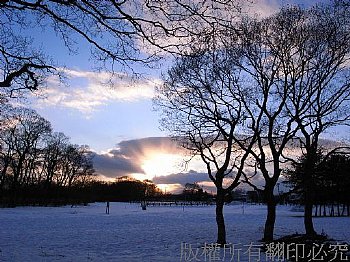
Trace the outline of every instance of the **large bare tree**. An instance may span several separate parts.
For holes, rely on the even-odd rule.
[[[215,0],[187,1],[174,0],[166,1],[157,0],[99,1],[36,0],[32,1],[18,0],[0,1],[0,99],[21,95],[22,91],[38,89],[48,75],[55,73],[55,69],[58,65],[50,60],[52,54],[43,52],[38,45],[47,45],[44,39],[41,43],[30,34],[36,30],[41,30],[45,35],[45,32],[55,32],[70,52],[78,52],[80,43],[87,43],[91,48],[92,58],[96,67],[116,71],[123,70],[134,73],[134,65],[143,65],[150,66],[160,59],[162,52],[178,53],[182,52],[193,35],[197,35],[200,28],[206,27],[213,21],[229,24],[225,14],[227,10],[239,10],[239,1],[219,1]]]
[[[295,161],[285,152],[289,143],[298,139],[306,153],[307,171],[304,176],[305,190],[305,226],[307,234],[315,234],[312,224],[312,184],[310,180],[315,164],[319,138],[328,128],[341,124],[347,124],[349,119],[348,103],[349,97],[349,74],[348,70],[349,48],[349,12],[347,7],[337,2],[327,5],[322,5],[306,9],[298,7],[289,7],[283,8],[277,13],[265,19],[259,20],[246,19],[242,24],[242,33],[236,46],[244,58],[240,62],[241,67],[247,76],[247,83],[251,83],[254,91],[256,103],[246,104],[247,111],[251,113],[252,125],[248,128],[259,132],[257,150],[252,150],[252,154],[256,160],[257,166],[266,181],[263,190],[268,207],[267,219],[265,225],[264,240],[272,240],[275,217],[275,204],[274,189],[281,174],[282,164],[287,161]],[[261,112],[263,116],[260,122],[255,120]]]
[[[288,97],[286,108],[290,116],[294,117],[299,130],[299,142],[305,159],[302,180],[305,210],[304,217],[305,231],[307,235],[315,235],[312,219],[312,213],[315,191],[313,179],[317,163],[317,153],[321,149],[320,140],[326,131],[337,126],[349,126],[350,114],[349,106],[350,98],[350,70],[349,66],[350,58],[350,8],[344,2],[338,1],[331,5],[317,7],[307,10],[295,9],[293,13],[298,23],[293,37],[289,41],[293,48],[293,53],[288,53],[283,60],[283,70],[288,78],[288,84],[291,88]],[[342,148],[333,148],[331,154]]]
[[[217,244],[226,244],[226,233],[223,210],[225,200],[238,185],[243,171],[245,162],[255,141],[255,134],[248,136],[239,135],[240,128],[245,124],[246,114],[242,100],[248,90],[243,89],[240,85],[239,69],[235,67],[229,54],[229,50],[218,48],[220,40],[216,37],[217,31],[211,37],[199,38],[192,47],[192,55],[177,59],[165,78],[164,84],[158,90],[158,95],[155,101],[162,114],[161,124],[180,144],[195,156],[199,156],[204,164],[210,179],[216,187],[216,210],[217,234]],[[238,142],[246,147],[246,151],[240,150]]]
[[[246,182],[262,192],[267,204],[267,215],[263,239],[270,242],[273,238],[274,226],[276,218],[276,200],[274,192],[285,164],[292,159],[286,154],[289,144],[298,139],[306,149],[308,140],[317,139],[328,127],[347,122],[348,116],[346,109],[348,98],[348,80],[346,64],[348,57],[348,26],[347,22],[348,12],[344,5],[333,3],[328,5],[307,9],[296,7],[286,7],[270,17],[262,19],[245,17],[233,28],[219,26],[211,38],[205,35],[204,40],[194,41],[192,57],[180,60],[170,72],[162,93],[166,95],[166,101],[174,100],[165,112],[170,121],[166,122],[167,129],[172,130],[180,136],[188,137],[197,142],[198,152],[204,151],[215,144],[208,134],[218,134],[215,138],[220,140],[225,129],[221,128],[215,133],[208,124],[211,115],[215,115],[214,119],[223,115],[221,111],[215,109],[225,105],[227,111],[240,109],[238,118],[245,119],[241,122],[234,122],[230,114],[234,129],[231,136],[226,136],[226,145],[222,148],[239,148],[238,152],[242,152],[243,160],[254,159],[256,168],[253,175],[261,174],[265,182],[262,189],[254,184],[249,176],[249,172],[243,168],[236,175],[243,175]],[[219,97],[226,94],[223,90],[215,91],[216,86],[233,88],[239,93],[230,93],[230,101]],[[238,131],[251,138],[250,143],[242,143],[242,136],[236,135]],[[223,124],[219,121],[213,122],[217,124]],[[209,160],[202,156],[204,162]],[[232,108],[226,106],[231,103]],[[308,220],[306,214],[305,225]],[[201,43],[205,43],[204,49]]]
[[[15,205],[20,196],[22,197],[32,190],[37,191],[39,195],[43,193],[42,197],[52,196],[57,188],[82,188],[95,177],[92,160],[93,155],[90,149],[86,146],[71,145],[67,136],[61,133],[52,133],[51,126],[49,122],[40,116],[33,110],[22,108],[13,108],[7,104],[2,104],[0,107],[3,111],[0,117],[0,201],[7,204],[11,204]]]
[[[241,71],[242,79],[241,84],[251,91],[241,100],[247,115],[247,123],[242,130],[245,134],[253,134],[257,135],[257,142],[251,149],[236,141],[244,151],[248,152],[254,160],[255,169],[251,173],[247,172],[243,173],[246,182],[263,193],[264,200],[267,205],[267,214],[263,240],[272,241],[276,216],[276,198],[274,192],[282,171],[282,164],[285,160],[283,154],[289,143],[295,136],[298,130],[295,119],[286,113],[285,107],[290,89],[284,74],[281,69],[283,62],[281,58],[292,48],[288,43],[288,38],[293,34],[294,22],[290,15],[291,9],[287,8],[265,19],[243,18],[240,24],[238,34],[233,34],[226,36],[225,47],[231,51],[230,57],[235,57],[236,66]],[[262,187],[255,184],[251,178],[261,174],[265,183]]]

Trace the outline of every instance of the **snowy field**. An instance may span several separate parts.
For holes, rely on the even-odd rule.
[[[138,204],[120,203],[111,203],[109,216],[105,214],[105,203],[95,203],[88,206],[69,207],[22,207],[11,209],[0,209],[0,261],[146,261],[190,261],[190,256],[184,256],[190,247],[194,249],[216,241],[215,206],[192,207],[149,207],[143,212]],[[246,245],[252,244],[260,244],[259,240],[262,236],[266,210],[266,206],[252,205],[229,205],[224,208],[227,230],[227,241],[234,244]],[[288,206],[279,206],[277,212],[277,219],[275,233],[276,238],[284,235],[303,232],[303,222],[302,213],[293,210]],[[315,228],[319,233],[324,232],[336,240],[350,242],[350,217],[342,218],[314,218]],[[210,261],[206,256],[198,257],[200,261]],[[248,261],[243,255],[239,261]],[[196,261],[194,256],[192,261]]]

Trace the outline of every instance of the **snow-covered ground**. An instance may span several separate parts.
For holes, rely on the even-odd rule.
[[[148,207],[146,211],[142,211],[139,204],[119,203],[111,203],[109,216],[105,214],[105,203],[95,203],[88,206],[69,207],[20,207],[12,209],[0,209],[0,261],[147,261],[199,261],[209,261],[214,257],[199,256],[195,257],[195,252],[208,243],[213,243],[216,239],[215,206],[192,207]],[[266,211],[266,207],[262,205],[244,205],[238,204],[226,206],[224,210],[227,229],[227,239],[229,243],[240,244],[244,252],[244,245],[254,244],[259,245],[262,234]],[[303,222],[302,213],[293,210],[288,206],[279,206],[277,212],[277,218],[274,237],[278,237],[303,231]],[[315,228],[319,233],[324,232],[336,240],[350,242],[350,217],[341,218],[314,218]],[[240,261],[249,261],[242,254]],[[226,261],[239,261],[231,258]]]

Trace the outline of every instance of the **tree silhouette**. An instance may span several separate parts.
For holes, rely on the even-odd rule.
[[[162,124],[182,146],[189,150],[192,154],[200,157],[206,167],[209,177],[216,187],[216,203],[217,243],[226,244],[226,232],[223,211],[225,199],[238,184],[243,171],[245,162],[255,141],[255,135],[242,137],[235,134],[245,123],[245,113],[243,109],[242,95],[247,91],[239,85],[240,79],[235,66],[230,56],[230,49],[224,49],[216,48],[218,32],[216,32],[210,37],[199,37],[192,46],[191,55],[176,59],[174,66],[169,70],[163,86],[159,87],[157,97],[155,101],[156,105],[163,113]],[[249,150],[244,151],[240,150],[238,143],[245,145]]]
[[[310,137],[317,142],[320,135],[328,128],[348,121],[349,79],[347,63],[349,57],[348,8],[339,2],[305,9],[293,6],[282,8],[278,13],[263,19],[245,17],[237,22],[234,28],[217,26],[212,35],[206,34],[194,40],[189,57],[178,59],[165,80],[165,84],[160,90],[160,98],[167,102],[160,102],[164,115],[162,125],[175,136],[192,142],[184,145],[200,155],[206,164],[215,163],[219,154],[222,159],[229,159],[233,151],[241,152],[243,164],[254,169],[243,169],[236,173],[238,178],[242,173],[246,182],[262,193],[268,209],[263,239],[270,242],[273,238],[277,202],[274,191],[281,175],[282,167],[285,163],[293,160],[288,154],[290,146],[298,140],[302,149],[311,148],[306,145]],[[219,170],[225,170],[229,165],[216,165],[216,177],[211,178],[219,190],[222,185],[216,179],[221,176]],[[253,179],[257,174],[263,176],[265,183],[263,188],[256,186]],[[211,148],[221,148],[221,152],[212,153]],[[306,215],[304,224],[308,227],[308,216]],[[210,177],[213,170],[207,169]]]
[[[345,152],[341,153],[333,152],[327,154],[319,150],[317,154],[316,162],[314,164],[314,171],[311,176],[310,181],[311,185],[314,190],[315,197],[313,203],[317,207],[319,204],[319,214],[321,214],[321,205],[337,205],[338,212],[338,216],[346,214],[344,213],[347,208],[347,215],[350,215],[349,210],[350,200],[347,193],[350,187],[349,171],[349,154]],[[305,183],[305,172],[307,172],[307,163],[308,159],[304,156],[297,161],[293,163],[291,168],[286,170],[286,183],[291,186],[300,197],[301,203],[305,204],[307,195],[305,193],[310,185]],[[340,204],[343,204],[342,211],[340,211]],[[315,215],[319,215],[316,208]]]
[[[309,172],[305,172],[306,177],[313,172],[312,167],[316,161],[315,156],[318,146],[319,137],[329,128],[341,124],[346,124],[349,119],[349,112],[347,107],[350,89],[349,82],[349,71],[346,65],[349,58],[349,38],[348,34],[349,22],[349,9],[341,4],[333,3],[305,9],[298,7],[286,7],[270,17],[260,20],[245,20],[242,25],[242,33],[239,37],[238,52],[243,57],[240,62],[241,68],[248,77],[247,83],[253,83],[254,104],[245,103],[253,123],[249,128],[259,132],[257,150],[251,152],[256,161],[258,169],[264,177],[265,183],[263,190],[268,207],[267,219],[265,225],[264,240],[272,240],[275,217],[275,210],[276,200],[273,192],[281,173],[281,164],[290,161],[294,161],[288,154],[288,146],[299,141],[302,150],[307,152]],[[312,189],[307,187],[306,193],[305,224],[306,232],[311,235],[315,233],[312,226]],[[263,114],[260,122],[255,120],[259,114]]]
[[[312,208],[315,197],[315,189],[312,182],[312,177],[317,164],[317,153],[320,148],[319,141],[324,132],[336,126],[349,125],[350,115],[349,107],[350,89],[350,71],[348,66],[350,50],[350,39],[349,35],[350,21],[349,17],[350,13],[350,8],[340,1],[332,4],[313,8],[305,11],[298,9],[294,11],[295,22],[296,26],[292,37],[288,41],[294,48],[285,55],[288,59],[284,58],[282,69],[288,80],[289,92],[286,105],[286,112],[294,118],[299,130],[299,143],[305,158],[304,187],[305,210],[304,217],[305,230],[307,235],[315,235],[312,219]]]
[[[80,146],[70,144],[67,137],[61,133],[53,133],[49,122],[40,116],[33,110],[22,108],[14,108],[8,105],[0,105],[5,112],[0,117],[0,192],[1,200],[12,205],[16,205],[17,200],[24,201],[28,200],[32,197],[44,202],[55,196],[55,190],[71,192],[76,189],[79,190],[89,184],[94,176],[94,172],[91,152],[87,146]]]
[[[61,65],[57,65],[51,61],[49,53],[45,53],[37,47],[29,31],[34,28],[44,31],[52,31],[61,39],[68,50],[72,53],[76,52],[79,48],[78,44],[82,42],[87,43],[91,48],[91,56],[95,63],[97,69],[107,69],[113,72],[121,70],[134,73],[133,65],[152,65],[159,60],[164,52],[171,53],[182,53],[192,36],[198,34],[198,29],[208,25],[213,21],[229,22],[225,20],[225,9],[239,10],[238,2],[232,1],[203,0],[196,2],[186,2],[175,0],[163,1],[159,0],[99,1],[35,0],[37,1],[8,0],[0,2],[0,67],[1,71],[0,90],[0,99],[23,95],[23,91],[36,90],[41,86],[48,75],[61,73],[54,69]]]

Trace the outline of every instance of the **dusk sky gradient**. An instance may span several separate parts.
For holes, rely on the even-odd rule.
[[[61,85],[54,76],[49,79],[47,87],[43,91],[43,95],[47,98],[37,98],[33,96],[27,106],[36,109],[38,113],[51,122],[54,130],[63,132],[70,137],[72,143],[89,145],[95,153],[95,166],[97,171],[107,179],[113,179],[118,176],[131,175],[139,179],[151,179],[163,189],[172,190],[179,190],[187,182],[200,182],[204,185],[208,186],[208,177],[200,161],[196,160],[186,169],[183,164],[181,151],[173,142],[166,138],[167,134],[159,129],[159,112],[153,111],[152,98],[154,91],[154,86],[161,83],[160,74],[166,72],[166,66],[158,70],[136,67],[134,70],[145,75],[143,79],[132,82],[129,76],[125,75],[121,78],[114,77],[112,87],[102,84],[111,78],[107,72],[94,72],[95,63],[90,59],[90,48],[84,40],[76,39],[76,45],[72,47],[78,54],[69,53],[60,38],[48,29],[44,31],[34,29],[29,33],[35,36],[34,40],[60,67],[67,75],[67,86]],[[281,5],[293,3],[308,5],[323,1],[291,1],[266,0],[257,2],[248,12],[259,12],[266,16],[277,10]]]

